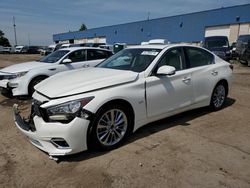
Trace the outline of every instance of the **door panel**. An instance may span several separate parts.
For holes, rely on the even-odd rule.
[[[182,48],[179,47],[175,47],[168,50],[162,57],[158,63],[154,71],[154,75],[150,76],[151,77],[146,78],[146,87],[147,107],[148,117],[158,116],[169,112],[176,111],[180,108],[182,108],[192,104],[193,97],[192,80],[192,75],[190,70],[186,69],[187,65],[184,56],[184,52]],[[163,75],[165,76],[157,76],[157,71],[160,67],[165,65],[172,66],[177,70],[175,74],[171,76]]]
[[[217,81],[219,72],[215,65],[213,64],[214,65],[209,65],[200,67],[192,68],[192,73],[194,92],[194,102],[197,103],[205,101],[209,102],[210,100],[211,94],[213,90],[214,85]]]
[[[210,97],[214,86],[214,82],[215,84],[219,73],[216,65],[214,62],[214,55],[205,50],[200,48],[190,47],[185,47],[185,49],[186,59],[190,67],[190,71],[192,74],[193,85],[194,95],[194,103],[198,103],[206,101],[210,101]]]
[[[158,116],[169,112],[174,111],[192,104],[193,100],[192,77],[192,76],[189,70],[183,70],[182,71],[178,71],[175,75],[171,76],[151,76],[146,79],[146,87],[147,107],[148,117]]]

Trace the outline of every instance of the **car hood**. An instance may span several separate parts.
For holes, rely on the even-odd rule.
[[[31,61],[33,62],[29,62],[21,63],[17,64],[6,67],[0,70],[0,72],[11,73],[15,73],[28,71],[35,68],[39,68],[43,66],[47,66],[49,64],[45,63],[44,63],[36,61]]]
[[[139,73],[128,71],[119,70],[103,68],[85,68],[71,71],[63,72],[50,77],[42,82],[35,86],[36,91],[50,98],[57,98],[74,95],[104,88],[117,85],[135,81],[138,77]]]

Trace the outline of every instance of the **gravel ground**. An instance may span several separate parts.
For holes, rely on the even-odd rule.
[[[31,145],[15,126],[12,115],[12,105],[17,102],[25,112],[29,111],[30,99],[10,99],[0,95],[0,187],[145,187],[175,187],[179,188],[208,187],[250,187],[250,114],[250,68],[235,64],[234,75],[234,81],[225,108],[217,112],[211,112],[206,108],[199,109],[191,111],[147,125],[133,134],[125,144],[118,149],[108,152],[87,151],[74,155],[61,158],[59,163],[49,159],[48,155]],[[11,64],[39,58],[39,55],[0,55],[0,68]]]

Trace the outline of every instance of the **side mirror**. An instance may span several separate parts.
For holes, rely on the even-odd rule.
[[[72,63],[72,60],[70,59],[64,59],[62,62],[63,64]]]
[[[164,65],[165,66],[161,66],[157,71],[157,75],[166,75],[171,76],[169,75],[174,75],[176,71],[175,67]]]

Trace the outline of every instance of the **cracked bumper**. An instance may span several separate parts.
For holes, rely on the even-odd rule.
[[[81,118],[76,118],[69,123],[68,124],[64,124],[56,122],[50,123],[52,122],[45,122],[41,117],[35,116],[33,119],[34,124],[31,125],[21,117],[17,105],[13,105],[13,110],[15,123],[18,128],[24,135],[28,137],[29,141],[35,146],[40,149],[48,153],[49,155],[54,156],[67,155],[77,153],[82,151],[87,150],[87,130],[88,132],[89,121]],[[59,139],[57,138],[65,140],[69,147],[58,147],[51,141],[54,139]]]

